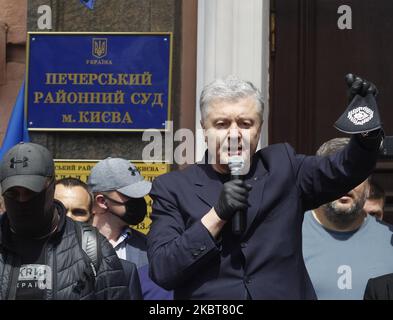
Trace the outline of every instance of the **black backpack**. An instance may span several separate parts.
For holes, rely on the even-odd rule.
[[[90,225],[85,223],[75,222],[76,231],[78,239],[82,249],[86,254],[90,266],[95,277],[96,277],[102,260],[101,250],[99,250],[99,243],[100,239],[98,234],[98,230],[94,227]]]

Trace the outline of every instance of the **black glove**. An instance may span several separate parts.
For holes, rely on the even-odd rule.
[[[351,103],[355,96],[358,95],[365,97],[369,94],[372,94],[375,98],[378,94],[378,90],[374,84],[355,75],[350,73],[346,75],[345,79],[348,86],[348,95],[349,103]],[[365,149],[370,149],[381,148],[384,136],[384,132],[381,127],[374,130],[372,130],[357,134],[355,136]]]
[[[377,104],[375,98],[378,93],[376,86],[370,82],[352,74],[347,74],[345,78],[348,86],[348,91],[349,105],[345,111],[334,124],[337,129],[345,133],[352,134],[366,134],[372,132],[372,131],[381,129],[382,125]]]
[[[221,219],[226,221],[230,220],[233,215],[238,211],[246,211],[249,205],[247,200],[248,198],[248,194],[252,187],[240,179],[236,179],[224,183],[218,202],[214,207],[217,214]]]
[[[350,73],[346,75],[345,79],[349,89],[348,90],[348,97],[349,103],[352,102],[353,98],[357,95],[364,97],[368,94],[372,94],[375,98],[378,94],[378,90],[374,84],[353,74]]]

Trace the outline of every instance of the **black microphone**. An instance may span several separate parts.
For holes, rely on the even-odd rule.
[[[228,164],[231,174],[230,180],[240,179],[243,179],[243,176],[242,171],[244,167],[244,159],[240,156],[230,156],[228,159]],[[245,230],[246,225],[246,221],[245,212],[240,211],[236,211],[232,219],[232,233],[238,236],[242,234]]]

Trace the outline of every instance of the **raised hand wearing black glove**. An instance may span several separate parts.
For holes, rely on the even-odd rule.
[[[367,135],[377,137],[381,140],[382,123],[379,114],[377,103],[375,99],[378,93],[376,86],[372,83],[353,74],[347,74],[345,78],[348,86],[348,91],[349,105],[345,111],[336,122],[334,126],[340,131],[351,134],[361,134],[360,139]]]
[[[234,214],[239,211],[246,211],[249,205],[247,200],[249,192],[252,187],[243,181],[239,179],[235,179],[224,183],[223,188],[220,195],[217,203],[214,207],[215,210],[220,219],[227,221],[231,219]]]
[[[355,135],[355,137],[364,148],[371,150],[381,149],[384,136],[384,134],[377,104],[375,98],[378,94],[378,90],[374,84],[353,74],[347,74],[345,78],[348,86],[348,93],[349,105],[345,111],[335,123],[335,127],[339,130],[343,132]]]
[[[374,84],[351,73],[350,73],[345,76],[345,79],[348,86],[348,102],[350,103],[356,95],[360,95],[360,96],[364,97],[368,94],[372,94],[375,98],[378,94],[378,90]]]

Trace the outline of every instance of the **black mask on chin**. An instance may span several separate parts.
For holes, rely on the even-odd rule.
[[[122,219],[124,221],[128,224],[131,225],[136,225],[143,221],[147,213],[147,206],[146,202],[144,198],[134,198],[136,199],[131,199],[126,202],[126,211]]]
[[[50,233],[53,228],[52,223],[54,215],[54,180],[53,178],[48,186],[29,200],[24,202],[20,202],[4,194],[4,201],[7,212],[7,216],[9,220],[11,229],[18,235],[27,238],[37,238],[42,237]]]
[[[120,216],[116,214],[111,211],[110,212],[118,217],[123,221],[129,225],[136,225],[143,221],[147,213],[147,206],[146,202],[144,198],[132,198],[127,201],[124,203],[117,201],[106,196],[106,198],[115,203],[125,205],[126,210],[124,214]]]

